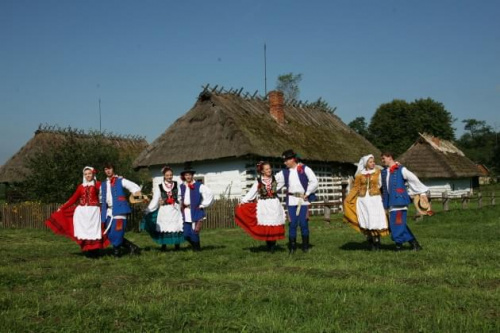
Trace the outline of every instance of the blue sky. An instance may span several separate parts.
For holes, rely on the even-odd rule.
[[[360,115],[369,120],[379,105],[397,98],[409,101],[429,97],[443,103],[457,120],[454,125],[458,136],[463,133],[461,120],[468,118],[483,120],[500,131],[500,1],[347,1],[254,1],[52,0],[0,0],[0,161],[1,165],[30,139],[40,123],[85,129],[99,129],[98,98],[102,100],[102,129],[120,134],[143,135],[150,143],[178,118],[192,107],[203,85],[207,83],[245,89],[250,92],[264,91],[263,44],[267,43],[267,66],[268,88],[274,88],[278,75],[290,72],[303,73],[300,99],[311,101],[321,97],[337,108],[336,112],[346,124]]]

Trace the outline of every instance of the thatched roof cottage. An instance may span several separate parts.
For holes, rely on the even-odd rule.
[[[284,102],[282,92],[269,92],[269,98],[251,97],[247,94],[242,95],[241,91],[229,92],[216,91],[207,86],[200,94],[194,106],[184,115],[178,119],[146,149],[141,153],[134,163],[135,168],[149,168],[154,177],[160,177],[162,165],[169,164],[177,175],[182,170],[185,163],[189,162],[197,172],[196,176],[211,188],[218,196],[231,197],[239,197],[245,193],[255,178],[255,163],[260,160],[270,160],[276,171],[282,168],[281,153],[287,149],[293,148],[300,156],[316,173],[320,182],[320,188],[318,194],[321,199],[339,199],[341,188],[340,181],[354,173],[354,165],[362,155],[369,153],[379,154],[379,150],[368,141],[348,127],[337,116],[315,107],[299,102]]]
[[[75,136],[80,140],[92,140],[93,136],[80,130],[68,128],[63,129],[53,126],[39,126],[38,130],[35,131],[35,135],[14,155],[0,168],[0,183],[11,184],[16,183],[20,183],[24,181],[29,171],[27,167],[28,161],[37,154],[41,152],[49,151],[56,148],[67,139],[69,135]],[[104,134],[104,140],[110,142],[117,147],[122,154],[126,154],[134,158],[144,149],[148,146],[148,142],[143,137],[129,136],[121,136],[109,134]]]
[[[478,180],[479,174],[476,164],[466,157],[464,153],[449,141],[440,139],[431,135],[421,133],[419,137],[416,141],[409,149],[398,158],[401,163],[414,173],[430,188],[431,196],[436,197],[441,197],[443,192],[448,192],[448,196],[459,196],[467,192],[473,192],[473,189],[479,186]]]

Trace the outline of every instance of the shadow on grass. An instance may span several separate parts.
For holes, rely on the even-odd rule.
[[[267,246],[268,245],[259,245],[261,246],[247,247],[242,249],[248,251],[249,251],[253,253],[270,252]],[[274,250],[274,252],[288,252],[288,245],[286,244],[282,246],[282,245],[277,244]],[[299,242],[297,245],[297,251],[301,251],[301,245]],[[314,248],[314,244],[309,244],[309,250],[310,250]]]
[[[183,246],[177,250],[172,247],[168,247],[166,251],[162,251],[160,246],[154,247],[149,246],[141,248],[140,254],[133,254],[127,249],[121,249],[120,255],[121,257],[132,256],[138,256],[149,252],[162,253],[166,253],[170,254],[175,253],[180,253],[191,252],[193,251],[192,247],[188,245],[189,246]],[[84,252],[74,252],[70,254],[77,257],[85,257],[91,259],[97,259],[105,257],[110,257],[114,256],[112,247],[108,247],[99,251],[98,255],[94,256],[90,256]],[[201,252],[217,250],[227,248],[223,245],[208,245],[201,247]]]
[[[358,243],[354,242],[348,242],[339,247],[339,249],[347,251],[367,251],[371,252],[371,245],[367,242],[362,242]],[[395,251],[395,244],[381,244],[380,249],[380,251]]]

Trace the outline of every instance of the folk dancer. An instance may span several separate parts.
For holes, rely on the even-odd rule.
[[[387,168],[382,170],[382,195],[384,208],[389,211],[389,225],[392,239],[396,244],[396,251],[401,251],[404,242],[409,242],[413,251],[420,251],[422,248],[409,228],[407,224],[407,208],[411,201],[410,196],[404,182],[408,183],[410,193],[413,195],[419,194],[424,197],[429,188],[421,183],[418,177],[401,164],[395,162],[392,153],[388,152],[384,152],[381,157],[383,165]]]
[[[141,188],[133,182],[115,174],[113,163],[105,163],[104,170],[107,180],[101,184],[101,220],[105,225],[107,235],[113,247],[113,256],[119,257],[121,254],[120,248],[124,247],[132,254],[140,254],[140,248],[128,240],[124,238],[127,219],[127,214],[131,213],[131,208],[128,202],[124,189],[126,189],[135,196],[141,196]]]
[[[146,209],[142,223],[143,229],[147,231],[155,242],[161,245],[161,251],[166,251],[167,245],[174,245],[175,250],[179,250],[181,242],[184,242],[183,227],[183,219],[180,206],[180,199],[178,182],[173,180],[173,171],[170,167],[166,166],[162,168],[163,179],[161,183],[153,187],[153,196],[151,201]]]
[[[181,179],[186,183],[180,184],[181,210],[184,222],[183,227],[184,238],[191,244],[193,251],[201,251],[200,238],[200,233],[205,215],[204,209],[208,207],[212,204],[214,197],[212,191],[205,185],[194,180],[195,170],[187,169],[181,172]]]
[[[99,250],[107,247],[109,242],[103,231],[100,219],[99,191],[100,183],[96,178],[96,171],[93,167],[87,166],[83,170],[83,180],[69,200],[65,203],[55,212],[50,217],[45,223],[54,233],[63,235],[73,240],[80,245],[82,251],[90,258],[97,258],[99,254]]]
[[[370,154],[362,157],[359,161],[355,175],[354,184],[349,193],[344,201],[344,221],[356,230],[364,234],[371,246],[371,250],[376,251],[380,249],[380,238],[389,234],[387,219],[383,204],[380,190],[382,185],[381,176],[381,171],[375,167],[374,155]]]
[[[257,166],[258,177],[248,192],[241,201],[241,204],[236,207],[235,212],[235,222],[254,239],[259,240],[266,241],[268,251],[274,252],[276,247],[276,241],[285,238],[285,212],[278,197],[278,183],[273,174],[270,163],[260,161]]]
[[[300,226],[302,238],[302,250],[306,253],[309,249],[309,228],[308,223],[310,202],[314,201],[316,198],[315,192],[318,187],[318,181],[312,169],[298,161],[297,155],[292,149],[284,151],[282,155],[286,168],[281,171],[275,176],[278,183],[278,189],[282,189],[283,185],[286,189],[286,203],[290,220],[289,231],[289,251],[292,255],[296,250],[297,226]]]

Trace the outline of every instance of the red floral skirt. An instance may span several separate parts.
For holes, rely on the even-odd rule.
[[[283,225],[272,226],[258,225],[257,216],[257,203],[253,202],[239,205],[235,208],[235,222],[245,231],[253,238],[257,240],[268,241],[273,241],[283,239],[285,238],[285,226]]]
[[[74,213],[76,206],[71,207],[66,209],[62,209],[53,213],[45,222],[46,226],[48,227],[56,234],[68,237],[74,241],[80,246],[82,251],[87,251],[101,249],[105,248],[109,245],[109,241],[105,234],[100,240],[90,240],[78,239],[74,237],[73,218]]]

